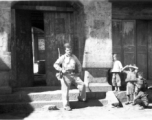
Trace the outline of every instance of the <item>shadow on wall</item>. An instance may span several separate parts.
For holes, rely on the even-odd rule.
[[[5,86],[9,86],[9,81],[10,83],[9,79],[10,81],[10,77],[11,63],[10,56],[10,52],[6,54],[2,52],[0,54],[0,86],[5,87]]]
[[[11,55],[9,51],[6,55],[4,52],[1,56],[0,54],[0,71],[9,71],[11,68]]]
[[[11,81],[11,67],[7,60],[5,54],[4,56],[0,58],[0,87],[2,95],[1,93],[0,96],[0,119],[21,119],[26,117],[30,115],[34,110],[33,106],[31,106],[30,102],[32,102],[31,98],[25,92],[23,95],[23,92],[17,93],[10,93],[12,94],[5,93],[6,92],[5,89],[9,86],[13,86],[11,85],[16,84],[15,81]],[[3,93],[2,91],[3,91],[5,92]],[[5,59],[6,61],[3,60]],[[4,90],[2,89],[5,88]]]
[[[0,88],[1,92],[0,97],[0,119],[21,119],[26,117],[30,115],[34,110],[33,106],[31,106],[30,102],[32,102],[31,98],[25,92],[23,95],[23,92],[17,93],[12,93],[10,94],[6,93],[7,88],[8,86],[12,86],[17,83],[15,82],[17,81],[12,81],[11,76],[11,53],[9,52],[1,52],[0,55]],[[27,102],[23,104],[21,102]]]

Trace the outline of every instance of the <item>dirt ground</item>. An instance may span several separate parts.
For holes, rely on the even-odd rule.
[[[151,120],[152,118],[152,104],[150,104],[148,108],[140,111],[138,106],[126,105],[125,106],[124,103],[122,108],[113,108],[110,106],[102,106],[79,108],[74,109],[71,111],[64,111],[63,109],[55,110],[49,110],[45,109],[37,110],[29,114],[22,112],[14,112],[6,114],[0,114],[0,120],[3,119],[12,119],[37,120],[41,119],[42,120],[126,120],[130,119],[137,120]]]

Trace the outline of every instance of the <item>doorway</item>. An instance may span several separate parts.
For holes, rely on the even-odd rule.
[[[41,11],[31,11],[31,27],[32,39],[32,43],[33,59],[33,67],[34,79],[33,86],[46,86],[46,78],[45,61],[45,38],[44,33],[45,35],[44,30],[44,21],[43,12]]]
[[[60,81],[58,81],[55,75],[57,71],[53,67],[54,63],[60,55],[64,54],[64,43],[69,42],[72,44],[74,54],[80,59],[82,58],[83,51],[78,48],[82,48],[84,44],[84,25],[83,6],[80,2],[76,1],[70,2],[72,1],[31,1],[29,2],[25,1],[21,2],[16,2],[12,8],[12,45],[11,49],[12,55],[12,78],[15,82],[15,87],[22,87],[45,86],[56,86],[60,85]]]
[[[32,86],[37,86],[56,85],[60,85],[60,82],[56,80],[55,74],[56,72],[54,68],[53,67],[54,62],[56,61],[59,56],[59,49],[60,51],[60,55],[64,54],[64,43],[69,42],[72,44],[73,31],[72,27],[73,21],[71,20],[72,16],[72,13],[66,12],[50,12],[42,11],[22,10],[15,10],[15,22],[16,30],[14,42],[15,46],[13,46],[14,56],[14,63],[16,64],[15,68],[17,72],[16,71],[16,76],[19,81],[17,86],[23,86],[21,87]]]

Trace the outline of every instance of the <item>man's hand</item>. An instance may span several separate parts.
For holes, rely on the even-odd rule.
[[[62,71],[62,73],[66,73],[66,70],[62,69],[61,73]]]

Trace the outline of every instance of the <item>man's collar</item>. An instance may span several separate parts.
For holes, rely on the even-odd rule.
[[[72,57],[72,53],[71,55],[67,55],[65,54],[66,57]]]

